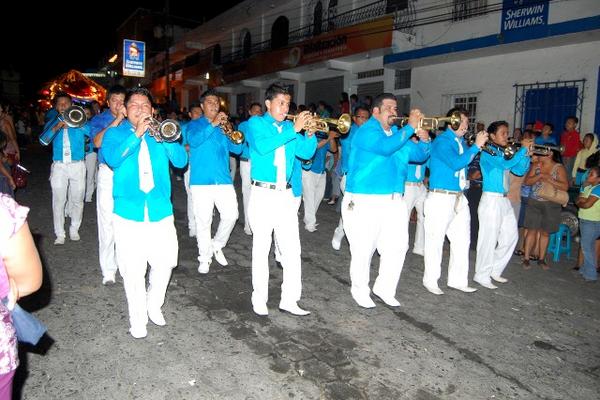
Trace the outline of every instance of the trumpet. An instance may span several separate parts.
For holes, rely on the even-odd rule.
[[[53,128],[60,122],[64,122],[69,128],[78,128],[83,126],[87,121],[87,117],[83,108],[77,105],[72,105],[64,111],[56,115],[54,119],[42,133],[39,138],[40,143],[45,146],[49,145],[58,133],[58,130],[54,131]]]
[[[148,117],[149,119],[149,125],[148,127],[149,135],[153,137],[158,142],[173,142],[178,140],[181,135],[181,127],[179,123],[175,120],[171,119],[167,119],[161,122],[156,119],[152,117]]]
[[[488,140],[481,149],[481,151],[485,152],[491,155],[495,155],[497,151],[502,152],[506,159],[507,155],[507,148],[498,145],[493,142]],[[475,144],[477,133],[473,132],[467,132],[464,136],[465,143],[469,146],[471,146]]]
[[[418,124],[417,129],[431,130],[437,130],[441,124],[445,122],[449,123],[452,129],[457,131],[460,126],[461,122],[461,117],[459,112],[454,112],[448,117],[440,116],[428,117],[424,117],[420,120]],[[409,117],[397,117],[390,117],[388,121],[388,125],[395,125],[399,127],[403,127],[408,123]]]
[[[544,156],[551,155],[553,151],[557,151],[561,153],[564,151],[564,146],[541,145],[537,144],[532,144],[530,150],[530,154],[536,155],[540,155]],[[522,146],[521,142],[510,141],[508,145],[505,148],[504,153],[506,159],[511,159],[519,150]]]
[[[232,123],[228,120],[223,120],[219,122],[219,126],[222,130],[224,134],[228,137],[229,140],[235,144],[239,144],[243,143],[245,139],[244,134],[240,131],[234,129]]]
[[[328,132],[329,130],[329,125],[334,125],[340,134],[345,134],[349,132],[351,125],[351,116],[348,114],[342,114],[338,119],[330,118],[322,118],[317,115],[311,115],[311,117],[302,128],[305,130]],[[286,119],[291,119],[295,124],[298,115],[286,114]]]

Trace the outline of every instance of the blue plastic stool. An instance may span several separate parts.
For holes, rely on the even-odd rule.
[[[547,252],[549,253],[553,253],[553,261],[558,262],[560,258],[560,254],[566,253],[568,259],[570,259],[571,249],[571,233],[569,227],[565,224],[560,224],[558,231],[554,233],[549,236],[549,240]]]

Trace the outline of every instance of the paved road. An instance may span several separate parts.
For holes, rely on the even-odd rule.
[[[187,237],[184,191],[181,182],[173,182],[175,214],[180,246],[180,264],[174,271],[163,310],[168,324],[162,328],[149,324],[147,339],[135,340],[128,333],[125,296],[120,277],[114,287],[102,287],[97,252],[95,203],[86,204],[80,242],[68,242],[59,248],[53,245],[48,153],[32,151],[25,162],[33,171],[28,188],[18,193],[17,200],[31,208],[29,220],[44,261],[46,278],[43,290],[28,303],[47,324],[54,343],[45,354],[27,353],[21,375],[26,378],[21,390],[23,399],[421,399],[598,399],[597,383],[600,376],[600,285],[585,283],[570,270],[573,260],[551,265],[550,272],[535,268],[525,272],[514,257],[505,275],[511,281],[494,292],[483,288],[471,295],[449,289],[444,296],[430,295],[421,285],[423,258],[408,254],[398,291],[402,306],[395,310],[378,301],[375,309],[367,310],[357,307],[349,294],[349,254],[346,242],[338,253],[330,248],[330,239],[338,217],[332,207],[323,203],[318,213],[319,227],[315,233],[301,231],[304,284],[302,306],[314,312],[303,319],[277,311],[282,272],[272,260],[268,318],[255,317],[250,306],[251,283],[250,266],[251,241],[238,222],[225,253],[231,265],[225,268],[213,263],[209,275],[198,275],[195,241]],[[374,271],[379,259],[373,258]]]

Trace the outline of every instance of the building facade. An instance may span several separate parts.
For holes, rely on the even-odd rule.
[[[344,0],[321,0],[281,1],[247,0],[187,33],[170,48],[169,84],[173,87],[179,104],[184,108],[197,99],[204,89],[215,87],[228,101],[230,110],[264,99],[264,89],[274,81],[286,85],[293,94],[293,101],[299,104],[309,104],[324,100],[336,111],[341,93],[356,94],[361,98],[386,91],[397,95],[400,110],[406,112],[412,107],[419,107],[428,115],[441,115],[454,105],[464,106],[472,112],[472,120],[490,121],[504,119],[517,128],[536,120],[550,121],[561,131],[565,115],[580,116],[581,132],[600,131],[599,91],[600,53],[600,2],[596,0],[395,0],[386,1]],[[162,53],[150,60],[151,84],[155,93],[164,93],[167,84]]]

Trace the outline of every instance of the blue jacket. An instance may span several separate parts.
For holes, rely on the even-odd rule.
[[[463,138],[456,136],[454,131],[449,128],[433,140],[431,151],[429,188],[453,191],[461,191],[459,175],[460,171],[464,169],[465,179],[467,175],[467,166],[473,159],[480,149],[475,145],[468,147]],[[463,153],[459,155],[459,147],[458,142],[462,143]]]
[[[351,193],[372,194],[391,194],[397,191],[397,178],[396,165],[393,155],[404,145],[415,131],[409,124],[399,129],[395,126],[391,127],[392,134],[387,136],[376,117],[372,117],[357,130],[352,139],[346,185],[346,190]]]
[[[347,135],[341,135],[339,142],[341,146],[341,174],[343,175],[348,172],[348,165],[351,146],[351,141],[359,126],[353,123],[349,132]]]
[[[90,134],[91,138],[95,138],[96,135],[102,130],[108,126],[114,121],[116,117],[114,117],[109,108],[101,113],[95,116],[91,119],[89,123],[90,127]],[[98,158],[98,163],[105,163],[103,157],[99,151]]]
[[[177,169],[185,166],[187,162],[187,155],[182,145],[176,142],[170,143],[158,142],[146,133],[140,139],[134,133],[135,129],[129,121],[123,121],[119,126],[108,129],[105,134],[101,148],[105,161],[114,171],[113,183],[114,213],[126,219],[136,221],[144,221],[144,208],[147,207],[150,222],[159,221],[173,214],[171,199],[171,186],[169,170],[169,160]],[[155,187],[147,194],[139,189],[139,178],[138,157],[141,140],[146,140],[152,162],[152,169]]]
[[[85,157],[85,138],[90,136],[90,128],[88,123],[79,128],[66,128],[68,132],[71,154],[71,161],[82,161]],[[58,130],[52,141],[53,155],[53,161],[63,161],[63,136],[65,128],[63,128]],[[45,123],[44,131],[57,121],[52,120]]]
[[[428,159],[431,146],[429,142],[425,142],[419,141],[417,144],[409,140],[403,147],[394,154],[396,166],[397,176],[396,188],[395,192],[400,193],[405,193],[405,183],[408,179],[409,170],[413,163],[424,163]]]
[[[314,157],[313,155],[312,163],[310,167],[310,171],[317,174],[323,174],[326,170],[326,160],[327,154],[330,148],[330,144],[328,141],[325,145],[320,148],[317,148]]]
[[[243,144],[242,143],[243,148],[240,157],[246,159],[246,160],[250,160],[249,138],[248,135],[249,131],[248,126],[248,120],[241,122],[238,127],[238,130],[242,132],[245,136],[245,140]]]
[[[506,160],[501,152],[497,151],[494,156],[482,151],[480,158],[480,167],[483,178],[483,191],[488,192],[501,193],[506,194],[509,190],[508,173],[509,171],[516,175],[521,176],[525,174],[528,170],[530,165],[530,157],[528,157],[526,148],[521,148],[510,160]]]
[[[187,140],[190,146],[190,185],[208,185],[233,184],[230,173],[229,160],[229,153],[240,154],[242,150],[242,144],[233,144],[224,134],[219,126],[215,127],[204,116],[187,124],[184,129],[186,132]]]
[[[285,146],[286,170],[286,181],[291,183],[292,173],[298,169],[298,165],[295,161],[297,157],[303,160],[307,160],[312,158],[315,152],[317,145],[317,140],[315,136],[307,137],[294,131],[294,127],[292,121],[286,121],[276,124],[283,127],[280,134],[275,126],[276,121],[268,112],[261,116],[253,116],[248,121],[248,132],[250,149],[251,167],[251,179],[265,182],[276,183],[277,177],[277,172],[274,162],[276,149],[281,146]]]

